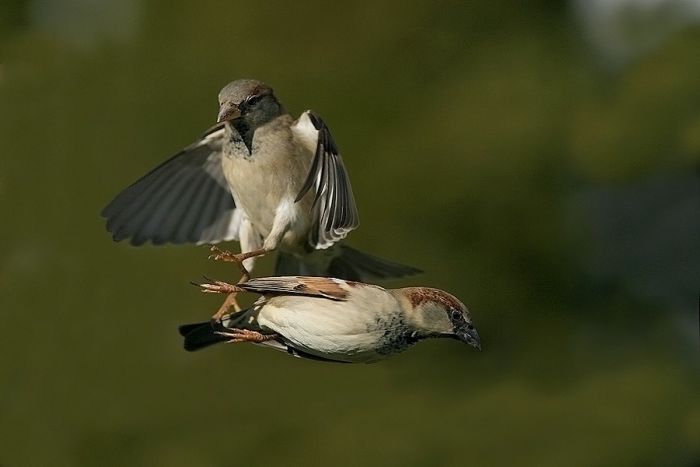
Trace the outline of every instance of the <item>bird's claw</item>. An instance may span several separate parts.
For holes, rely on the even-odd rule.
[[[206,293],[210,293],[227,294],[236,293],[242,291],[242,289],[232,284],[222,281],[214,280],[208,283],[192,283],[200,288],[201,292]]]
[[[241,254],[234,254],[227,250],[223,250],[213,245],[209,249],[213,253],[209,255],[208,259],[216,261],[230,262],[241,263],[244,259]]]
[[[266,335],[259,332],[243,329],[233,328],[225,331],[216,331],[216,334],[229,338],[228,343],[232,343],[249,342],[258,343],[274,339],[278,336],[275,334],[270,334]]]

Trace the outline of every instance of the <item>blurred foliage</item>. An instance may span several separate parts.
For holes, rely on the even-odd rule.
[[[350,465],[692,466],[700,464],[700,423],[697,294],[700,281],[698,165],[700,146],[700,29],[691,27],[676,32],[655,49],[616,71],[607,70],[594,56],[565,3],[549,1],[381,2],[350,4],[210,1],[5,0],[0,8],[0,197],[0,316],[5,333],[0,345],[0,464],[69,466]],[[207,261],[204,247],[132,247],[111,242],[97,213],[117,191],[196,137],[215,120],[217,92],[224,83],[243,76],[268,81],[293,114],[313,107],[332,128],[352,177],[363,224],[349,242],[370,252],[425,268],[426,275],[405,282],[437,286],[453,292],[470,306],[486,347],[480,354],[455,342],[429,341],[379,365],[321,365],[250,346],[222,346],[194,354],[182,352],[177,324],[207,318],[219,303],[186,284],[203,274],[232,279],[231,268]],[[269,274],[274,259],[266,257],[256,274]]]

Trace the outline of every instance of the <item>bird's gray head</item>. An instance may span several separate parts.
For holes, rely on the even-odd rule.
[[[423,287],[402,288],[403,294],[411,304],[412,311],[409,315],[409,320],[413,327],[427,336],[440,337],[449,337],[457,339],[472,346],[481,351],[480,337],[472,322],[469,312],[464,304],[455,297],[448,293],[438,289]]]
[[[219,112],[217,122],[230,121],[243,118],[248,124],[262,124],[285,112],[275,97],[272,88],[260,81],[249,79],[239,79],[228,84],[219,92]]]

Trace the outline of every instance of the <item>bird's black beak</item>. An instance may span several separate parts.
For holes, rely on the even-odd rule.
[[[226,102],[221,105],[217,119],[217,123],[228,121],[235,119],[241,116],[241,114],[239,106],[232,103]]]
[[[475,327],[471,326],[471,328],[466,327],[459,330],[455,332],[456,337],[461,341],[470,345],[476,349],[481,351],[480,337]]]

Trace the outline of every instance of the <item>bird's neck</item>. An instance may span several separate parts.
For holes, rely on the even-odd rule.
[[[282,115],[286,114],[286,111],[282,105],[275,101],[268,103],[258,111],[246,115],[242,118],[235,119],[226,124],[231,134],[231,139],[238,141],[242,141],[252,155],[252,142],[257,129],[273,121]]]
[[[407,332],[416,341],[430,336],[421,325],[422,318],[411,303],[407,295],[401,293],[402,289],[389,290],[395,297],[399,304],[399,308],[401,312],[402,319],[406,326]]]
[[[258,128],[252,126],[244,119],[240,118],[233,121],[228,124],[227,125],[231,133],[232,139],[235,141],[243,141],[249,152],[252,153],[252,142],[255,131]]]

